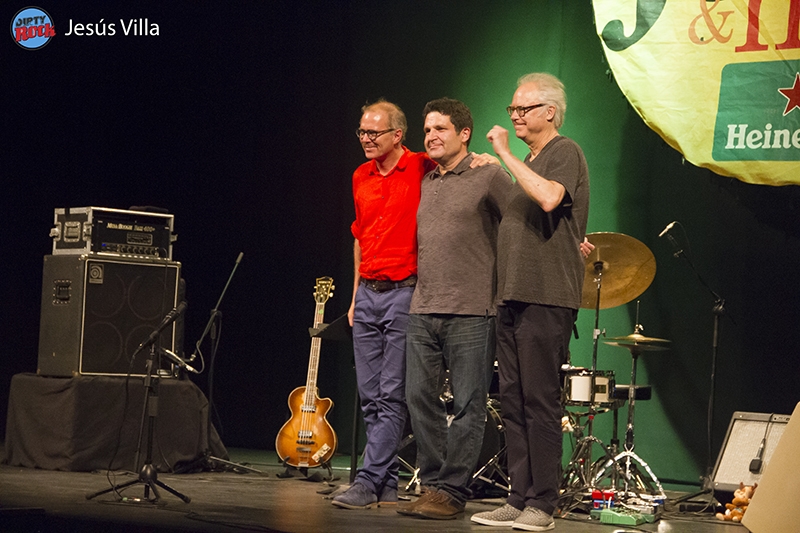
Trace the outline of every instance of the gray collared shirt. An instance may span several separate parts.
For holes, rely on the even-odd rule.
[[[410,312],[418,314],[495,315],[496,254],[498,226],[505,206],[515,186],[510,176],[501,166],[491,164],[476,168],[468,167],[473,159],[470,153],[452,171],[441,174],[438,167],[423,178],[420,203],[417,215],[418,231],[418,264],[419,280],[412,299]]]

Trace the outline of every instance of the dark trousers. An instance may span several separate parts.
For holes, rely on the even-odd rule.
[[[562,419],[560,366],[567,361],[568,345],[576,313],[573,309],[515,302],[508,302],[498,307],[497,328],[497,352],[502,419],[505,425],[509,476],[511,480],[511,490],[507,502],[519,510],[528,505],[552,515],[556,508],[561,467],[562,444],[561,417]]]

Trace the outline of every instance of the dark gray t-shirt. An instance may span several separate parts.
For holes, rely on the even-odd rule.
[[[546,179],[559,182],[565,187],[566,193],[561,205],[548,214],[529,198],[519,185],[515,186],[513,197],[504,212],[498,235],[498,301],[517,301],[576,309],[580,307],[585,267],[579,248],[586,231],[589,201],[589,182],[587,165],[581,148],[571,139],[559,135],[548,143],[535,159],[531,160],[530,155],[524,160],[528,167]]]
[[[496,248],[497,230],[504,207],[515,187],[509,174],[499,165],[487,165],[473,169],[469,167],[473,155],[467,155],[452,172],[441,175],[438,167],[423,178],[420,203],[417,215],[418,231],[418,280],[409,311],[416,314],[432,314],[436,313],[481,316],[495,316]]]

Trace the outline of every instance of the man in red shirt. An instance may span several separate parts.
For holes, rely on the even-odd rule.
[[[364,107],[357,135],[368,161],[360,166],[352,176],[356,218],[351,227],[354,238],[354,260],[355,268],[353,297],[348,316],[352,326],[357,383],[367,436],[363,465],[350,488],[333,499],[333,505],[350,509],[368,508],[375,504],[397,503],[398,464],[396,454],[406,419],[405,390],[405,352],[408,312],[417,276],[417,232],[416,217],[422,177],[436,166],[425,154],[411,152],[403,144],[407,128],[405,114],[394,104],[382,100]]]

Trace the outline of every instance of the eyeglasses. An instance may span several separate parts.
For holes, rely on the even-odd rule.
[[[548,104],[543,103],[539,103],[534,105],[528,106],[507,106],[506,110],[510,118],[516,110],[518,117],[523,118],[526,114],[534,109],[547,105]]]
[[[396,130],[394,129],[388,129],[380,131],[368,130],[363,130],[359,128],[355,133],[360,140],[363,135],[366,135],[369,140],[374,142],[378,137],[386,133],[391,132]]]

